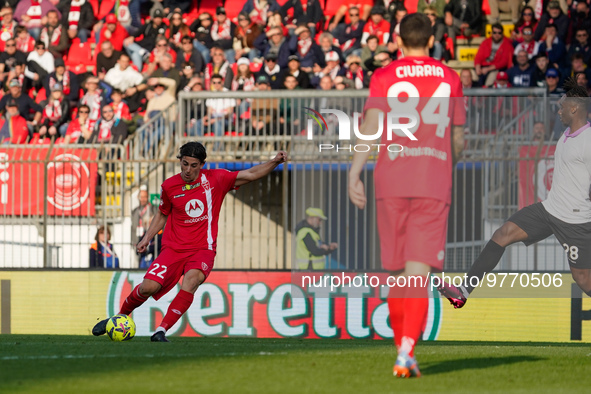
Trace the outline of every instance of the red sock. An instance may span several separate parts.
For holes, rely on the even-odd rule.
[[[147,299],[140,294],[139,289],[140,285],[137,285],[132,291],[126,299],[121,308],[119,314],[123,314],[127,315],[131,314],[133,310],[142,305]]]
[[[428,293],[427,287],[414,287],[410,288],[407,288],[407,297],[404,298],[403,307],[406,312],[404,316],[404,321],[402,331],[402,347],[410,356],[414,356],[414,349],[424,327],[427,316],[429,304]]]
[[[188,309],[192,303],[194,296],[192,293],[182,290],[180,291],[171,303],[164,318],[160,326],[167,330],[175,324],[180,318]]]
[[[401,340],[403,332],[404,310],[404,299],[401,297],[402,293],[401,289],[396,287],[392,287],[388,296],[387,302],[388,302],[390,324],[393,330],[394,336],[394,342],[397,349],[401,346]]]

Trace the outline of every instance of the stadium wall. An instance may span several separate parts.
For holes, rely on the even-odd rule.
[[[183,336],[261,337],[340,338],[345,339],[360,338],[389,339],[393,336],[387,320],[388,310],[385,300],[387,289],[375,297],[363,298],[350,290],[338,289],[332,293],[309,289],[307,299],[301,287],[292,285],[291,272],[247,271],[214,271],[207,282],[197,292],[192,306],[179,322],[169,330],[170,335]],[[0,334],[65,334],[90,335],[91,328],[98,320],[116,313],[129,291],[142,280],[144,272],[136,271],[0,271]],[[571,326],[571,298],[514,298],[510,299],[474,298],[461,310],[454,311],[444,299],[430,298],[429,316],[423,340],[540,341],[569,342]],[[176,293],[178,288],[157,301],[151,299],[134,313],[138,336],[150,336],[159,323]],[[591,322],[584,321],[582,341],[591,342]],[[591,309],[591,299],[583,298],[583,309]]]

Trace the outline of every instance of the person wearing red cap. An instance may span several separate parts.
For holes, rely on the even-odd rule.
[[[99,48],[101,44],[106,41],[110,41],[114,49],[118,51],[123,51],[123,42],[129,35],[126,29],[119,23],[115,14],[108,14],[105,20],[105,24],[100,30],[98,44]]]

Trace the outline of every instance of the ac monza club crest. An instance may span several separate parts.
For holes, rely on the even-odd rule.
[[[48,168],[48,189],[55,193],[48,193],[47,199],[49,204],[62,211],[71,211],[75,209],[80,208],[89,197],[90,193],[90,172],[86,163],[82,163],[78,156],[71,154],[63,154],[55,157],[53,162],[49,163]]]

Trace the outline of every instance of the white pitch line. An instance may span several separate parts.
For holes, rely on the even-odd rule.
[[[173,355],[155,354],[133,355],[129,356],[118,354],[105,354],[101,355],[52,355],[48,356],[44,355],[36,356],[8,356],[0,357],[0,360],[4,361],[21,360],[42,360],[49,359],[47,360],[62,359],[81,359],[104,358],[118,358],[122,357],[145,358],[154,358],[158,357],[167,358],[176,358],[195,357],[200,355],[190,354],[175,354]],[[278,353],[262,352],[257,353],[225,353],[209,355],[205,357],[245,356],[261,356],[284,355],[288,353],[284,352]]]

